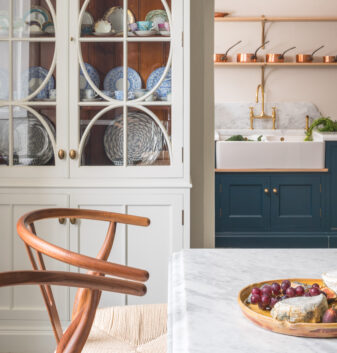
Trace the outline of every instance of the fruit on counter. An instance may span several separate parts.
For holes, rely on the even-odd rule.
[[[335,292],[329,288],[327,287],[325,287],[321,289],[321,292],[325,294],[328,300],[329,301],[333,301],[337,299],[337,296]]]
[[[337,323],[337,310],[333,308],[330,308],[326,310],[323,316],[322,322],[325,323]]]
[[[305,294],[305,290],[303,286],[299,285],[301,286],[298,286],[295,288],[296,296],[303,296]]]
[[[278,297],[272,297],[270,300],[270,305],[269,303],[270,308],[273,308],[278,301],[280,301],[280,298]]]
[[[321,294],[321,293],[320,289],[316,287],[313,287],[309,289],[309,292],[311,296],[317,296]]]
[[[326,287],[327,287],[331,290],[337,295],[337,270],[335,270],[330,272],[322,274],[322,278],[324,282]]]
[[[274,295],[278,295],[280,293],[281,287],[278,283],[273,283],[271,286],[272,290]]]
[[[323,314],[325,313],[328,308],[328,303],[326,297],[322,294],[312,297],[308,297],[304,296],[300,297],[294,297],[283,300],[276,303],[271,311],[271,314],[274,319],[281,321],[287,321],[291,323],[305,322],[310,323],[317,323],[321,322]]]
[[[286,293],[287,297],[291,298],[296,296],[296,292],[294,288],[290,287],[288,289],[287,287]]]
[[[262,290],[262,294],[267,296],[269,297],[273,294],[272,287],[270,285],[266,285],[264,286],[263,286]]]
[[[250,299],[252,304],[259,304],[257,303],[261,302],[261,296],[258,294],[252,294],[251,299]]]
[[[319,284],[315,283],[313,285],[312,283],[312,288],[318,288],[319,289],[320,288]]]
[[[252,290],[252,294],[256,294],[261,295],[261,289],[257,287],[254,287]]]
[[[282,293],[285,294],[286,294],[286,290],[291,286],[291,284],[289,280],[284,280],[286,281],[283,281],[281,285]]]

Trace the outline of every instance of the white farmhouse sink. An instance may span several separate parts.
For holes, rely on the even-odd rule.
[[[304,135],[281,135],[264,135],[263,141],[259,142],[242,141],[225,141],[227,136],[222,136],[220,140],[216,142],[216,168],[219,169],[320,169],[325,167],[325,145],[324,141],[318,141],[304,142]]]

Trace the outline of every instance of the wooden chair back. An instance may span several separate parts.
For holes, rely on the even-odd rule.
[[[0,287],[16,285],[27,285],[36,284],[40,287],[52,326],[57,344],[56,353],[80,353],[82,350],[89,335],[100,299],[102,291],[106,291],[139,296],[146,295],[146,286],[142,283],[148,280],[149,275],[147,271],[118,264],[107,261],[113,245],[118,223],[140,226],[146,226],[150,225],[150,220],[146,218],[94,210],[72,209],[44,209],[27,213],[20,218],[17,224],[17,231],[24,243],[34,271],[15,271],[0,273]],[[35,230],[35,222],[51,218],[67,218],[84,219],[109,222],[108,230],[103,244],[96,258],[73,252],[54,245],[38,237]],[[68,328],[63,333],[51,286],[52,285],[68,286],[78,288],[74,303],[71,322]],[[67,264],[88,270],[87,274],[58,271],[47,271],[44,260],[43,255],[50,257]],[[113,278],[103,277],[110,274]]]

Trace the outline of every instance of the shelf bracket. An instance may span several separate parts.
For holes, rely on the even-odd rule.
[[[261,17],[262,34],[262,44],[261,42],[262,46],[263,44],[262,49],[265,49],[265,45],[264,45],[266,37],[265,39],[265,28],[266,20],[267,20],[263,14]]]

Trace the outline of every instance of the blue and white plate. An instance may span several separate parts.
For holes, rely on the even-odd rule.
[[[123,68],[121,65],[120,67],[116,67],[109,71],[104,80],[104,90],[115,91],[123,90]],[[131,68],[128,68],[128,91],[133,91],[137,89],[141,89],[142,85],[141,78],[137,71]]]
[[[94,67],[87,63],[84,63],[85,67],[86,70],[89,76],[97,88],[99,88],[100,84],[100,79],[99,75],[97,71]],[[88,81],[85,78],[82,69],[80,71],[80,79],[79,81],[80,89],[83,90],[91,88],[91,87]]]
[[[21,92],[22,98],[26,97],[36,91],[40,87],[47,76],[49,71],[43,67],[35,66],[31,67],[22,74],[21,78],[22,88]],[[44,99],[48,98],[50,90],[55,88],[55,81],[52,75],[49,80],[45,86],[34,98],[39,99]]]
[[[171,70],[170,68],[164,80],[156,91],[157,92],[160,99],[166,98],[168,94],[169,93],[170,93],[172,89],[171,78]],[[148,78],[147,83],[147,89],[150,90],[157,84],[163,75],[164,71],[166,67],[160,67],[152,72]]]

